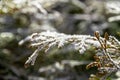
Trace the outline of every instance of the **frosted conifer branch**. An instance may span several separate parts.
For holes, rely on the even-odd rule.
[[[119,51],[120,43],[115,37],[111,36],[109,36],[106,32],[105,35],[106,36],[102,37],[100,36],[99,32],[95,32],[95,36],[85,35],[67,35],[62,33],[52,32],[46,31],[48,32],[34,33],[23,40],[20,41],[19,44],[20,45],[24,44],[26,42],[30,42],[30,46],[36,48],[35,52],[31,55],[27,61],[26,60],[25,67],[29,66],[27,65],[29,64],[34,65],[36,59],[38,55],[38,54],[42,49],[45,50],[46,53],[51,47],[56,46],[59,48],[63,47],[65,44],[69,44],[73,45],[75,50],[79,51],[80,54],[82,54],[88,49],[93,46],[94,47],[96,47],[96,50],[97,52],[94,57],[95,57],[95,62],[90,63],[87,67],[88,68],[96,66],[98,67],[99,72],[104,74],[105,76],[104,75],[101,79],[105,80],[106,76],[111,73],[120,70],[120,63],[119,58],[120,60],[120,55]]]
[[[64,46],[66,44],[72,44],[75,48],[75,50],[78,50],[81,54],[85,52],[89,47],[90,49],[90,46],[93,46],[99,48],[97,47],[101,47],[101,46],[97,39],[96,38],[96,37],[88,35],[67,35],[62,33],[52,32],[47,31],[47,32],[38,33],[34,33],[18,43],[21,45],[26,42],[28,41],[30,42],[30,46],[35,47],[37,48],[33,54],[33,56],[32,54],[26,62],[26,64],[29,63],[31,63],[33,66],[34,64],[35,59],[33,59],[37,57],[36,53],[37,55],[41,49],[39,49],[39,47],[43,47],[41,48],[45,50],[46,53],[51,47],[56,46],[59,48]],[[109,46],[111,45],[112,47],[116,47],[113,45],[108,41],[107,44]],[[102,37],[101,39],[103,39]]]
[[[119,58],[120,60],[120,55],[119,51],[120,43],[114,36],[109,36],[106,32],[104,38],[100,36],[99,32],[95,32],[95,36],[85,35],[67,35],[62,33],[52,32],[46,31],[48,32],[34,33],[23,40],[20,41],[19,44],[20,45],[24,44],[26,42],[30,42],[30,46],[33,47],[37,48],[36,49],[33,54],[29,57],[25,64],[25,66],[26,68],[29,64],[34,65],[34,64],[39,52],[42,50],[44,50],[46,53],[51,47],[56,46],[59,48],[63,47],[65,45],[69,44],[73,45],[75,50],[79,51],[79,53],[83,54],[86,50],[93,46],[94,47],[96,47],[96,50],[97,52],[94,57],[95,59],[95,61],[87,65],[87,69],[92,67],[97,66],[99,71],[98,73],[105,75],[99,78],[102,80],[105,80],[107,76],[113,72],[120,70],[120,63]]]

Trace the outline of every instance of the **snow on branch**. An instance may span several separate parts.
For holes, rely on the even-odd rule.
[[[24,44],[26,42],[30,42],[30,46],[33,47],[37,48],[36,49],[33,54],[29,57],[25,64],[25,67],[27,67],[30,65],[28,64],[34,65],[36,59],[38,55],[38,54],[41,50],[45,50],[46,53],[51,47],[57,46],[59,48],[63,47],[64,45],[69,44],[73,45],[75,50],[78,50],[80,54],[82,54],[88,49],[92,47],[94,47],[96,48],[96,52],[94,57],[95,59],[95,61],[87,65],[87,69],[95,66],[98,67],[99,72],[102,74],[107,74],[107,75],[113,72],[115,72],[119,70],[120,70],[120,63],[119,58],[120,60],[120,55],[119,51],[120,53],[119,47],[120,49],[120,42],[113,36],[109,36],[106,32],[104,36],[105,37],[101,37],[99,33],[99,32],[96,31],[95,34],[95,36],[85,35],[67,35],[63,33],[52,32],[46,31],[47,32],[35,33],[34,33],[26,38],[20,41],[19,44],[20,45]],[[103,80],[107,77],[105,76],[101,78],[103,78]]]
[[[48,32],[34,33],[23,40],[22,39],[19,43],[19,45],[21,45],[26,42],[28,41],[32,42],[30,44],[31,47],[37,47],[37,49],[35,50],[38,50],[38,51],[35,51],[36,55],[39,51],[39,49],[39,47],[46,49],[45,50],[46,53],[51,47],[56,46],[59,48],[64,46],[66,44],[72,44],[75,48],[77,50],[82,54],[83,53],[92,45],[98,48],[99,47],[101,46],[97,39],[95,37],[88,35],[67,35],[62,33],[52,32],[46,31]],[[109,42],[108,41],[108,45],[112,45],[114,48],[114,45],[113,45]],[[31,62],[31,59],[30,59],[26,62],[30,62],[29,61]]]

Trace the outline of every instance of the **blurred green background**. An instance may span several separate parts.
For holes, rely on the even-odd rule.
[[[29,35],[35,32],[40,32],[49,30],[50,31],[54,31],[62,33],[71,34],[76,34],[80,35],[82,34],[93,35],[95,31],[98,31],[103,35],[105,31],[119,39],[120,31],[120,1],[115,0],[1,0],[0,3],[0,80],[88,80],[90,74],[93,74],[97,72],[97,68],[95,67],[88,70],[86,70],[85,66],[89,63],[94,60],[92,56],[96,53],[95,52],[92,48],[82,55],[77,51],[76,51],[71,48],[73,47],[68,45],[61,49],[54,48],[51,50],[46,54],[42,51],[40,53],[34,66],[31,66],[25,70],[24,65],[25,62],[35,49],[31,48],[28,47],[27,44],[20,46],[18,45],[19,41],[23,39]],[[47,11],[47,14],[44,14],[44,11],[40,8],[42,8]]]

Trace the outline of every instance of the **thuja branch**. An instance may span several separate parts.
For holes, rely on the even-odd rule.
[[[116,68],[120,69],[120,68],[113,60],[107,51],[107,40],[109,40],[108,35],[106,32],[104,36],[104,41],[100,39],[100,35],[99,32],[95,32],[95,36],[98,40],[101,45],[104,56],[106,56],[116,67]]]
[[[109,35],[106,33],[105,32],[104,39],[101,39],[99,32],[95,32],[95,36],[100,44],[101,46],[101,50],[103,54],[102,55],[101,57],[99,54],[99,57],[97,54],[99,53],[96,54],[97,56],[95,57],[100,59],[96,60],[98,62],[96,62],[95,67],[97,63],[97,66],[99,63],[98,69],[100,72],[99,73],[103,75],[100,79],[101,80],[106,80],[106,79],[112,72],[116,72],[116,71],[120,70],[119,59],[117,57],[117,53],[114,52],[114,53],[109,50],[111,49],[115,49],[113,51],[117,50],[119,48],[117,46],[118,46],[120,45],[118,44],[115,48],[114,46],[114,48],[107,47],[107,41],[109,41],[109,39]],[[112,41],[110,40],[112,43],[112,44],[116,45],[115,44],[114,42],[118,41],[116,42],[118,43],[120,42],[118,40],[114,38],[114,41]],[[95,63],[95,62],[91,62],[94,63]],[[119,52],[118,53],[119,55]]]
[[[113,72],[120,70],[120,63],[119,61],[120,55],[119,51],[120,43],[115,37],[111,36],[109,36],[106,32],[105,35],[106,36],[102,37],[100,36],[99,32],[95,32],[95,36],[85,35],[67,35],[62,33],[52,32],[46,31],[48,32],[34,33],[23,40],[20,41],[19,44],[20,45],[24,44],[26,42],[30,42],[30,46],[36,48],[35,52],[29,57],[25,64],[25,66],[26,68],[29,64],[34,65],[34,64],[39,52],[43,49],[46,53],[51,47],[57,46],[58,48],[62,47],[66,44],[70,44],[74,46],[74,49],[79,51],[80,54],[82,54],[88,49],[92,47],[95,47],[97,52],[94,57],[95,57],[95,62],[90,63],[87,67],[88,68],[96,66],[98,67],[99,73],[105,75],[105,76]],[[105,77],[100,78],[104,80]]]

